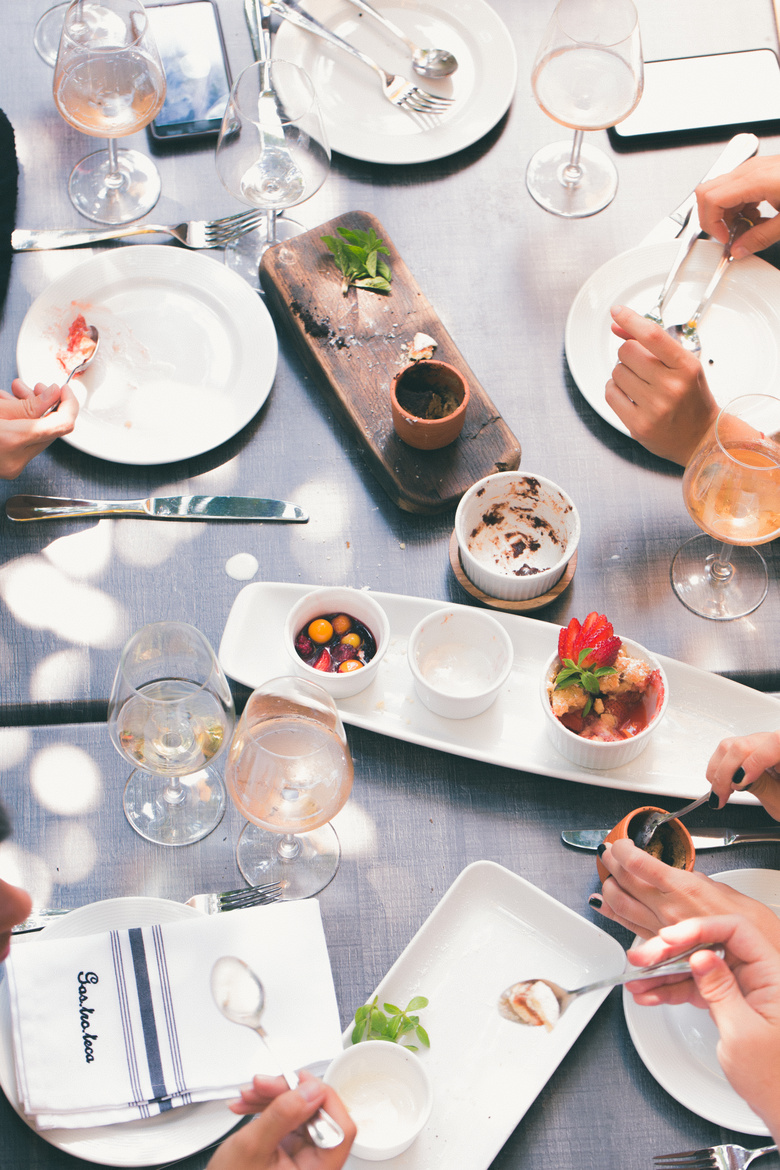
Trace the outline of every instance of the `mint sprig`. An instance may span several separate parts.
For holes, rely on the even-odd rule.
[[[378,292],[389,293],[392,276],[389,266],[380,254],[389,255],[389,249],[371,227],[367,232],[339,227],[338,231],[340,238],[324,234],[321,238],[333,255],[336,263],[343,275],[342,286],[342,293],[345,297],[351,284]]]
[[[419,1051],[415,1044],[403,1044],[403,1038],[411,1032],[425,1048],[430,1048],[430,1041],[426,1031],[419,1022],[419,1016],[412,1014],[428,1006],[428,999],[421,996],[413,997],[404,1009],[390,1003],[385,1003],[382,1011],[378,1005],[378,998],[376,995],[372,1001],[359,1007],[355,1013],[355,1024],[351,1037],[352,1044],[374,1039],[399,1043],[413,1051]]]
[[[583,717],[588,715],[592,707],[593,701],[592,697],[600,693],[599,680],[604,677],[616,673],[616,668],[612,666],[598,667],[592,670],[583,666],[585,659],[593,652],[591,648],[585,648],[580,653],[576,663],[570,658],[563,658],[563,667],[556,676],[554,689],[561,689],[575,684],[579,685],[589,694],[583,712]]]

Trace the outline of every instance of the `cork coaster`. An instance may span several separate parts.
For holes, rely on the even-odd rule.
[[[523,600],[506,600],[495,598],[482,591],[468,578],[463,569],[456,535],[453,529],[449,546],[449,558],[452,569],[458,582],[465,591],[485,605],[509,612],[521,613],[539,609],[551,603],[569,586],[575,573],[577,561],[577,552],[572,556],[562,577],[549,591],[537,597]]]

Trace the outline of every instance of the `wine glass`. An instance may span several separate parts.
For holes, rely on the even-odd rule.
[[[752,394],[738,397],[726,405],[706,432],[689,461],[683,479],[683,494],[688,512],[705,533],[686,541],[675,555],[671,569],[672,587],[685,606],[698,615],[715,620],[732,620],[750,613],[762,603],[769,587],[766,561],[753,545],[765,543],[780,536],[780,399],[768,395]]]
[[[353,765],[340,715],[331,696],[318,684],[293,676],[274,679],[252,692],[237,727],[227,760],[225,779],[232,801],[249,822],[239,836],[237,855],[238,868],[250,885],[279,881],[283,883],[282,899],[291,900],[309,897],[324,888],[334,877],[340,861],[340,844],[335,830],[328,822],[343,807],[352,789]]]
[[[164,621],[145,626],[130,638],[122,653],[109,700],[108,723],[111,738],[118,751],[136,767],[126,783],[123,800],[125,813],[133,828],[144,838],[162,845],[187,845],[204,837],[216,827],[225,812],[226,800],[224,785],[212,765],[227,746],[235,721],[234,704],[227,680],[206,637],[195,628],[182,622]]]
[[[54,5],[44,12],[37,22],[33,33],[33,44],[38,54],[46,64],[53,67],[56,61],[66,11],[71,0],[65,0]]]
[[[127,223],[144,215],[156,204],[161,188],[159,173],[150,158],[135,150],[117,149],[115,139],[138,131],[154,119],[163,104],[166,90],[163,66],[149,28],[148,17],[139,0],[75,0],[66,11],[54,74],[53,93],[58,112],[71,126],[89,135],[108,138],[108,152],[99,151],[82,159],[71,172],[68,187],[71,201],[80,213],[93,220],[111,224]]]
[[[290,238],[305,230],[302,225],[286,217],[279,224],[276,213],[297,205],[314,195],[324,182],[330,166],[330,152],[312,81],[298,65],[281,60],[254,62],[240,74],[231,89],[216,149],[216,165],[219,176],[227,190],[245,203],[267,212],[264,226],[232,242],[225,250],[225,263],[259,288],[259,262],[265,250],[282,239]]]
[[[583,143],[583,131],[610,127],[626,118],[638,104],[643,90],[643,65],[637,13],[631,0],[559,0],[534,60],[531,85],[537,102],[550,118],[575,130],[573,143],[557,142],[542,148],[530,160],[526,175],[527,189],[539,205],[557,215],[573,218],[592,215],[611,203],[617,189],[617,172],[611,160],[599,149]]]

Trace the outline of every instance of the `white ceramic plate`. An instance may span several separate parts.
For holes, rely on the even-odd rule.
[[[699,327],[702,344],[701,360],[716,401],[723,406],[748,386],[751,392],[770,392],[780,377],[780,272],[760,258],[749,257],[731,265]],[[617,351],[621,343],[611,332],[610,306],[621,303],[642,313],[652,306],[674,260],[678,246],[677,240],[640,247],[614,257],[591,275],[579,291],[570,310],[565,329],[565,351],[571,374],[584,397],[601,417],[624,434],[630,433],[605,400],[605,386],[617,361]],[[678,283],[663,308],[664,322],[670,325],[687,320],[698,304],[721,254],[722,246],[712,241],[698,241],[681,269]]]
[[[415,995],[424,995],[431,1002],[419,1015],[431,1039],[431,1048],[420,1052],[433,1084],[434,1106],[428,1125],[408,1150],[382,1164],[391,1170],[451,1170],[455,1166],[486,1170],[606,996],[607,990],[576,1000],[552,1032],[515,1024],[500,1017],[496,1001],[507,985],[540,974],[566,986],[578,986],[625,970],[625,951],[613,938],[516,874],[490,861],[478,861],[465,868],[378,986],[379,1003],[405,1004]],[[345,1165],[356,1170],[378,1165],[351,1156]],[[468,1027],[452,1026],[463,1017],[467,1004]],[[348,1043],[351,1027],[343,1033]]]
[[[508,29],[485,0],[374,0],[374,5],[421,47],[439,47],[454,52],[460,66],[450,77],[433,82],[414,73],[406,46],[375,21],[342,0],[320,0],[310,6],[312,14],[332,31],[372,57],[387,72],[399,74],[428,92],[454,97],[453,106],[441,116],[411,114],[392,105],[383,95],[377,73],[339,49],[285,21],[276,34],[273,56],[300,64],[312,77],[322,111],[331,148],[349,157],[376,163],[418,163],[446,157],[478,141],[501,119],[515,95],[518,61]]]
[[[599,773],[569,762],[552,747],[540,709],[539,676],[557,646],[558,627],[535,619],[492,611],[490,615],[507,629],[514,646],[514,663],[508,682],[493,705],[485,713],[466,720],[453,720],[432,714],[417,697],[406,655],[407,641],[417,622],[435,610],[448,607],[450,603],[371,591],[390,619],[391,641],[374,682],[360,694],[337,702],[344,722],[383,734],[477,760],[542,775],[552,775],[584,783],[665,797],[696,798],[706,791],[705,768],[716,745],[727,736],[775,729],[780,723],[780,701],[750,688],[657,654],[668,676],[670,696],[668,710],[644,752],[634,762]],[[252,689],[291,670],[282,638],[287,611],[312,585],[258,582],[243,587],[230,610],[218,653],[226,673]],[[731,802],[758,803],[749,793],[734,793]]]
[[[177,1108],[149,1119],[92,1128],[48,1130],[39,1134],[42,1139],[77,1158],[118,1167],[140,1167],[185,1158],[217,1142],[239,1122],[227,1109],[225,1100]],[[201,915],[191,907],[167,900],[147,897],[127,897],[108,900],[84,906],[53,922],[38,935],[19,936],[12,944],[36,945],[39,940],[78,937],[110,930],[172,922]],[[0,981],[0,1086],[11,1104],[28,1124],[19,1107],[12,1052],[10,1008],[6,980]]]
[[[74,431],[64,440],[80,450],[114,462],[143,465],[168,463],[202,454],[230,438],[249,422],[267,398],[277,368],[277,338],[268,310],[249,285],[214,259],[171,246],[122,247],[91,258],[58,279],[35,300],[23,321],[17,344],[18,375],[29,384],[63,382],[64,370],[56,355],[64,350],[70,325],[79,312],[100,331],[100,348],[91,367],[71,382],[82,404]]]
[[[768,1135],[769,1131],[761,1120],[728,1083],[717,1059],[716,1048],[718,1037],[717,1027],[707,1012],[689,1005],[652,1007],[640,1007],[624,989],[623,1002],[629,1033],[639,1055],[650,1072],[666,1091],[689,1110],[723,1128],[754,1135]],[[770,907],[780,916],[780,872],[766,869],[742,869],[711,875],[718,880]]]

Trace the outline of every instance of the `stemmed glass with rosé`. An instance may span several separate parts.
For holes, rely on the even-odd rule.
[[[353,764],[341,718],[332,697],[317,684],[294,676],[273,679],[253,692],[238,723],[228,757],[225,778],[230,797],[248,822],[238,839],[237,860],[240,871],[252,887],[265,882],[282,882],[284,900],[306,898],[320,891],[333,879],[340,861],[340,842],[329,820],[344,806],[352,790]]]
[[[681,546],[671,564],[672,587],[684,605],[698,615],[714,620],[732,620],[750,613],[762,603],[769,587],[766,561],[754,546],[780,537],[780,399],[769,395],[751,394],[735,398],[722,409],[713,424],[709,427],[687,465],[683,481],[683,494],[687,509],[704,534],[691,539]]]

